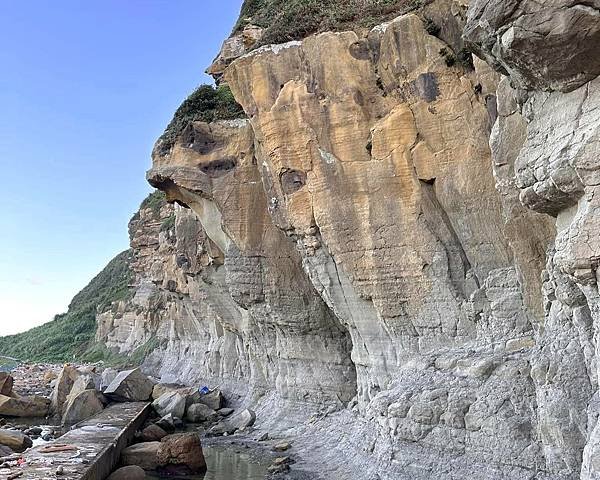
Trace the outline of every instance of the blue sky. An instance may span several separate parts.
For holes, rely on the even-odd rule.
[[[2,177],[0,235],[0,335],[21,331],[50,320],[54,314],[65,311],[70,299],[116,254],[128,247],[127,222],[150,189],[143,176],[149,167],[152,146],[183,99],[199,84],[211,81],[204,73],[232,28],[241,7],[241,0],[7,0],[0,2],[0,173]]]

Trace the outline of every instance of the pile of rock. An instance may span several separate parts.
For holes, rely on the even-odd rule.
[[[26,396],[19,396],[13,389],[14,383],[14,379],[8,372],[0,372],[0,416],[11,417],[44,417],[48,414],[49,400],[45,397],[36,395]]]

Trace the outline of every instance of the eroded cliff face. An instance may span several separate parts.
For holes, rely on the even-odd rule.
[[[595,456],[600,440],[596,394],[597,388],[595,324],[598,318],[596,198],[599,116],[595,56],[598,51],[598,5],[592,3],[477,0],[468,9],[463,1],[438,0],[368,31],[326,32],[298,41],[252,49],[261,32],[255,25],[227,41],[211,71],[230,86],[248,119],[188,123],[169,148],[156,148],[148,180],[178,206],[161,206],[160,215],[177,219],[163,231],[151,211],[132,222],[132,245],[137,248],[138,293],[118,318],[107,318],[98,336],[129,352],[156,336],[159,345],[144,366],[172,380],[223,384],[238,401],[252,405],[265,426],[297,436],[297,446],[326,459],[328,478],[598,478]],[[465,53],[465,44],[489,63]]]

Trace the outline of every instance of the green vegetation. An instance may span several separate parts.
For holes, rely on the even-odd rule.
[[[221,85],[216,88],[210,85],[201,85],[180,105],[171,121],[157,143],[158,154],[163,155],[169,152],[176,139],[191,122],[196,121],[212,122],[218,120],[228,120],[246,117],[242,108],[236,101],[230,89],[227,85]]]
[[[174,214],[171,214],[170,216],[164,219],[161,225],[160,230],[162,232],[170,230],[175,226],[175,222],[176,218]]]
[[[103,362],[108,365],[118,368],[123,368],[133,366],[138,366],[142,364],[147,356],[151,354],[155,349],[159,347],[159,340],[153,337],[143,345],[139,347],[131,354],[121,354],[111,351],[103,344],[94,344],[84,352],[81,358],[82,361],[93,363],[99,362]]]
[[[159,216],[161,208],[166,204],[166,198],[165,193],[159,190],[155,190],[155,191],[148,195],[142,202],[139,209],[151,209],[155,218]]]
[[[330,30],[334,31],[349,30],[359,27],[372,27],[402,14],[418,8],[422,5],[428,3],[428,0],[244,0],[239,20],[233,32],[240,31],[245,25],[250,23],[265,28],[264,36],[260,41],[260,45],[275,43],[282,43],[293,40],[299,40],[313,33]]]
[[[0,353],[23,361],[44,362],[62,362],[86,359],[86,353],[92,346],[96,330],[96,313],[106,312],[115,301],[128,299],[131,294],[130,284],[132,277],[130,266],[132,255],[131,249],[118,255],[81,291],[73,298],[67,312],[56,316],[52,321],[23,333],[0,338]]]

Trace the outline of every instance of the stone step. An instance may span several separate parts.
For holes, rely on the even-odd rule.
[[[111,472],[117,464],[122,450],[130,444],[136,431],[142,426],[152,408],[147,402],[115,403],[97,415],[76,425],[67,433],[55,441],[33,448],[22,454],[23,464],[9,469],[0,469],[0,480],[11,478],[18,478],[30,480],[39,480],[51,478],[61,478],[67,480],[104,480]],[[23,475],[14,477],[18,472]],[[62,472],[57,476],[57,471]]]

